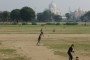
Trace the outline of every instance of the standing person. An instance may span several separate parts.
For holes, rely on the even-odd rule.
[[[41,28],[41,32],[38,38],[37,46],[38,44],[39,46],[41,39],[41,38],[43,34],[43,32]]]
[[[40,31],[41,33],[40,34],[44,36],[43,30],[42,27]]]
[[[72,51],[74,53],[73,49],[74,45],[73,43],[69,48],[68,50],[69,60],[72,60],[73,58]]]

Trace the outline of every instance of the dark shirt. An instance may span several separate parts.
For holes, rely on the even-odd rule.
[[[41,38],[41,35],[39,35],[38,40],[42,39]]]
[[[69,53],[73,52],[73,48],[71,46],[68,50],[68,54]]]
[[[40,40],[42,35],[43,35],[43,32],[41,32],[38,38],[38,40]]]

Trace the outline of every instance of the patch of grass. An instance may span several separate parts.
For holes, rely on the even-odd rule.
[[[66,41],[62,40],[47,40],[45,41],[46,40],[43,41],[45,46],[49,46],[49,48],[58,49],[64,49],[68,47],[68,45]]]
[[[1,45],[2,45],[1,41],[0,44]]]
[[[57,55],[61,55],[66,57],[67,56],[67,52],[58,51],[54,51],[54,54]]]
[[[16,52],[16,50],[14,49],[0,49],[0,53],[5,54],[12,54]]]
[[[76,49],[79,50],[79,49],[86,52],[90,52],[90,47],[89,49],[90,45],[90,44],[87,44],[83,42],[82,44],[80,43],[79,42],[76,46]]]
[[[53,40],[49,40],[49,39],[43,41],[44,45],[44,46],[48,46],[49,48],[54,50],[54,54],[56,55],[60,55],[66,57],[67,55],[68,48],[69,48],[71,44],[74,44],[75,45],[74,48],[76,54],[83,56],[90,56],[90,38],[88,37],[89,38],[79,37],[73,37],[69,38],[63,38],[59,39],[55,40],[57,39]]]
[[[50,34],[61,34],[59,33],[64,34],[90,34],[90,25],[85,26],[83,25],[73,25],[75,26],[69,25],[71,26],[65,25],[44,25],[43,28],[44,33],[47,34],[49,33]],[[12,34],[19,34],[17,33],[24,34],[28,34],[33,33],[31,34],[36,34],[40,33],[40,28],[41,30],[42,26],[38,24],[39,25],[20,25],[22,26],[16,25],[0,25],[0,34],[7,34],[5,33]],[[53,33],[53,31],[52,33],[53,29],[55,29],[55,32]]]
[[[13,58],[5,58],[1,60],[26,60],[26,58],[22,57],[15,57]]]

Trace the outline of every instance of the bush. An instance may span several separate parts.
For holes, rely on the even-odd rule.
[[[68,22],[63,25],[78,25],[78,23],[76,22]]]
[[[37,23],[36,22],[32,22],[32,25],[37,25]]]
[[[57,25],[54,23],[46,23],[46,25]]]
[[[12,25],[17,25],[19,23],[13,22]]]
[[[60,23],[56,23],[56,25],[60,25]]]
[[[27,25],[27,23],[25,22],[23,22],[22,25]]]
[[[41,24],[41,26],[44,26],[46,24]]]

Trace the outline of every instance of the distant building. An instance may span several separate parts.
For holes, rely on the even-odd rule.
[[[56,4],[55,4],[53,0],[52,1],[49,5],[49,10],[56,15],[61,15],[60,11]]]
[[[79,8],[73,12],[69,11],[71,12],[69,12],[71,16],[70,21],[80,21],[80,17],[84,15],[86,12],[84,11],[80,8]]]
[[[67,22],[67,17],[66,16],[62,16],[62,22]]]

